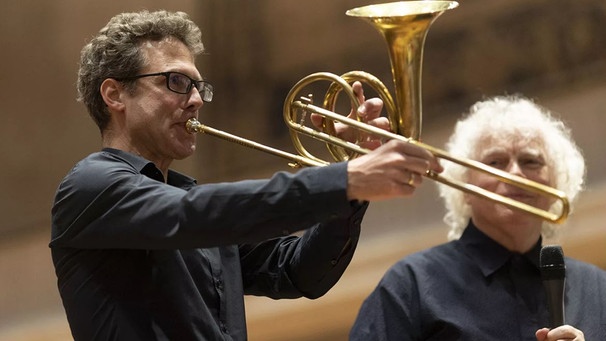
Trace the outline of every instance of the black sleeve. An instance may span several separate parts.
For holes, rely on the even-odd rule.
[[[240,250],[245,294],[268,296],[275,299],[282,298],[294,298],[302,296],[310,298],[317,298],[326,293],[339,279],[352,259],[360,235],[360,225],[368,204],[352,204],[356,210],[351,216],[335,218],[325,223],[319,224],[306,232],[300,237],[293,236],[273,239],[265,242],[253,245],[249,244],[241,245]]]
[[[283,172],[277,173],[269,180],[253,180],[196,186],[189,190],[181,189],[150,178],[121,163],[93,160],[76,166],[60,185],[52,211],[52,233],[51,246],[83,248],[165,249],[207,247],[257,242],[312,227],[316,223],[349,217],[353,211],[346,197],[347,176],[345,163],[333,164],[325,167],[305,168],[294,174]]]
[[[419,325],[423,321],[420,315],[419,289],[415,273],[403,259],[389,269],[371,294],[366,298],[361,307],[350,333],[349,341],[365,341],[396,340],[409,341],[421,339]]]

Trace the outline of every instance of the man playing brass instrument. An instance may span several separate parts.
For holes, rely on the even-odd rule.
[[[566,258],[566,283],[564,296],[566,325],[547,330],[549,311],[539,265],[542,237],[552,236],[556,231],[554,226],[526,213],[440,185],[440,192],[445,201],[447,212],[444,220],[450,227],[449,242],[408,256],[393,265],[363,304],[351,332],[351,340],[400,340],[585,340],[603,340],[606,335],[606,272],[588,264]],[[447,146],[448,151],[455,157],[478,160],[493,167],[560,189],[566,193],[572,203],[583,187],[585,172],[584,159],[564,123],[528,99],[513,96],[495,98],[475,103],[467,117],[458,122]],[[472,171],[451,163],[445,163],[443,176],[463,181],[547,210],[554,205],[552,200],[519,189],[481,173]]]
[[[203,79],[195,64],[195,56],[203,51],[200,30],[183,12],[143,12],[118,14],[82,49],[78,83],[80,97],[101,132],[103,149],[84,158],[65,177],[58,188],[52,211],[52,234],[50,244],[61,296],[73,336],[77,340],[246,340],[243,294],[262,295],[273,298],[320,297],[335,284],[351,260],[359,235],[361,221],[369,201],[408,196],[421,184],[421,174],[429,170],[440,173],[441,167],[429,152],[409,144],[393,141],[380,146],[370,153],[350,161],[303,169],[293,174],[280,171],[270,179],[199,185],[191,178],[170,169],[171,161],[193,155],[197,136],[186,131],[186,121],[198,117],[200,109],[213,98],[213,86]],[[380,100],[369,100],[362,103],[363,118],[379,126],[386,126],[384,119],[378,118],[383,105]],[[361,84],[354,86],[363,102]],[[300,238],[290,233],[305,230]]]

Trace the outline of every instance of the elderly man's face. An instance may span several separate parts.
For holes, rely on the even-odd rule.
[[[488,137],[479,140],[477,160],[488,165],[507,172],[545,185],[552,186],[553,173],[548,165],[546,152],[541,139],[529,139],[518,136],[511,139]],[[540,228],[540,221],[536,217],[475,196],[468,195],[466,198],[472,209],[472,217],[474,222],[498,226],[502,224],[528,222]],[[469,179],[470,183],[490,191],[544,210],[548,209],[553,202],[552,198],[529,192],[503,182],[494,177],[478,172],[470,172]]]

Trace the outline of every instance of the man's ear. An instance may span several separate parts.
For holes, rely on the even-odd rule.
[[[100,93],[102,97],[110,112],[115,112],[124,110],[123,96],[125,95],[125,90],[122,83],[114,79],[110,78],[106,78],[102,83],[100,87]]]

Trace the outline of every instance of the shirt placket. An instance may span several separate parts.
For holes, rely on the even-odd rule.
[[[542,286],[541,282],[537,280],[538,276],[537,271],[528,260],[521,255],[513,255],[510,260],[509,273],[515,293],[516,300],[518,307],[520,332],[523,337],[531,340],[535,340],[534,333],[542,324],[537,320],[537,316],[539,316],[540,306],[542,291]]]
[[[225,286],[223,272],[221,264],[221,256],[220,252],[218,248],[213,248],[208,250],[212,256],[209,259],[209,263],[211,267],[211,271],[213,284],[219,301],[219,309],[218,313],[219,323],[219,328],[223,334],[229,334],[227,319],[227,305],[225,293]]]

